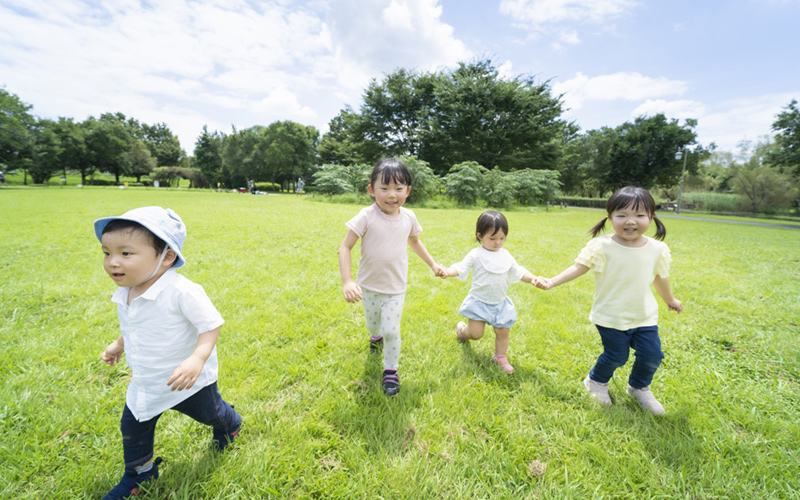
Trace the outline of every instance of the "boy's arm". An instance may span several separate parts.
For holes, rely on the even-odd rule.
[[[205,363],[212,352],[218,339],[220,332],[220,326],[214,329],[199,335],[196,346],[192,354],[177,367],[168,381],[167,385],[172,386],[171,391],[178,390],[188,389],[193,386],[200,374]]]
[[[113,366],[120,361],[122,354],[124,351],[124,339],[121,334],[115,341],[108,345],[104,351],[101,356],[102,360],[108,365]]]
[[[352,278],[352,269],[351,264],[352,254],[352,250],[359,238],[353,230],[349,230],[344,239],[338,252],[340,272],[343,285],[343,293],[346,301],[352,303],[357,302],[362,299],[362,295],[360,287]]]
[[[534,284],[539,288],[546,290],[550,289],[579,277],[588,272],[589,268],[581,264],[575,263],[553,278],[549,279],[543,277],[539,277]]]
[[[445,271],[444,267],[436,263],[432,256],[429,253],[424,245],[421,241],[418,236],[415,235],[408,238],[408,244],[412,249],[425,263],[429,265],[436,276],[444,277],[443,274]]]
[[[663,278],[657,275],[653,283],[655,290],[668,306],[668,310],[673,310],[680,314],[683,309],[682,303],[674,297],[671,291],[668,278]]]

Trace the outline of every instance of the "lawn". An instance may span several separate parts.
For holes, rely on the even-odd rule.
[[[336,252],[345,232],[344,222],[358,212],[359,205],[331,204],[289,195],[253,196],[202,191],[151,189],[8,188],[0,190],[0,213],[4,213],[0,291],[0,499],[100,498],[117,482],[122,470],[119,418],[129,375],[125,363],[112,368],[101,363],[100,352],[119,334],[115,308],[108,298],[116,287],[102,269],[102,255],[92,229],[92,220],[152,203],[175,209],[189,226],[182,274],[203,285],[226,321],[218,344],[221,392],[245,418],[240,438],[223,455],[210,451],[210,431],[172,411],[160,420],[155,449],[163,459],[160,478],[145,489],[147,499],[356,498],[754,499],[800,497],[800,348],[800,230],[727,224],[709,220],[665,219],[673,259],[671,287],[686,309],[679,317],[661,304],[661,335],[666,358],[652,386],[668,413],[661,419],[646,414],[623,392],[630,364],[618,371],[610,390],[616,406],[605,409],[589,399],[580,383],[602,348],[588,317],[594,282],[588,275],[548,293],[520,283],[509,288],[520,317],[512,331],[509,359],[518,371],[508,377],[490,362],[493,334],[466,347],[455,342],[457,308],[470,286],[455,279],[435,280],[426,265],[411,252],[408,295],[403,320],[402,391],[388,400],[380,390],[381,357],[369,354],[361,307],[343,301]],[[552,276],[571,264],[601,213],[588,210],[554,209],[510,212],[508,250],[533,273]],[[424,229],[421,238],[437,261],[449,266],[474,247],[472,232],[479,210],[414,209]]]

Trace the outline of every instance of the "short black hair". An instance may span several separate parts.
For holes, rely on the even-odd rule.
[[[123,231],[141,231],[149,235],[151,245],[159,255],[167,246],[166,242],[157,236],[151,231],[141,224],[137,222],[123,219],[113,219],[106,224],[102,231],[103,235],[110,232]]]
[[[370,177],[370,183],[373,187],[378,180],[383,184],[388,184],[391,182],[408,186],[411,186],[411,174],[406,165],[400,160],[393,158],[383,158],[376,163]]]
[[[498,230],[502,230],[505,235],[508,236],[508,224],[507,220],[503,214],[497,211],[486,211],[479,216],[476,224],[476,240],[480,241],[477,237],[479,233],[482,237],[494,235]]]

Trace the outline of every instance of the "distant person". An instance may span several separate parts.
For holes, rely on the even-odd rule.
[[[255,183],[253,179],[252,179],[248,181],[249,186],[249,190],[251,194],[255,194],[256,190],[255,187]]]
[[[94,222],[95,235],[102,243],[104,269],[119,288],[110,298],[117,306],[121,335],[103,351],[102,360],[113,367],[125,352],[132,374],[120,423],[125,467],[122,478],[103,500],[121,499],[138,494],[141,483],[158,477],[160,457],[153,459],[156,423],[166,410],[175,410],[213,428],[213,446],[222,451],[237,436],[243,418],[220,396],[217,386],[218,368],[216,345],[223,319],[202,288],[174,271],[186,262],[181,252],[186,235],[186,227],[175,212],[158,207],[145,207],[132,210],[120,216],[99,219]]]
[[[348,230],[338,252],[344,299],[351,304],[363,300],[367,329],[370,334],[370,350],[374,352],[382,348],[384,369],[382,380],[383,391],[388,396],[395,396],[400,390],[398,370],[401,344],[400,327],[407,285],[408,265],[407,245],[428,264],[436,275],[440,275],[444,270],[430,255],[418,236],[422,229],[412,211],[402,207],[411,191],[411,177],[407,166],[400,160],[385,158],[376,163],[371,174],[368,192],[375,200],[374,205],[361,209],[358,214],[346,223]],[[351,251],[360,237],[362,241],[356,282],[351,277]]]
[[[296,193],[297,195],[301,195],[305,183],[304,182],[302,179],[303,178],[298,178],[297,185]]]
[[[628,381],[627,394],[636,399],[643,408],[657,416],[666,412],[650,391],[652,379],[664,356],[658,330],[658,305],[650,289],[651,283],[670,311],[683,312],[683,304],[672,295],[668,279],[671,257],[670,249],[662,241],[667,233],[665,227],[655,214],[655,203],[649,192],[642,188],[628,186],[613,193],[606,205],[607,216],[591,229],[593,237],[579,254],[573,265],[552,279],[541,278],[536,285],[543,289],[550,289],[585,274],[590,269],[594,269],[596,291],[589,319],[596,324],[604,349],[583,384],[591,396],[607,406],[612,404],[608,391],[608,383],[616,370],[627,362],[631,347],[635,352],[635,358]],[[613,234],[597,237],[609,219],[612,225]],[[644,235],[654,220],[656,225],[655,239]]]
[[[508,232],[508,222],[501,212],[494,211],[485,211],[477,220],[475,238],[482,245],[470,251],[462,261],[446,269],[440,276],[444,279],[448,277],[456,277],[465,282],[471,270],[473,274],[471,289],[459,308],[459,313],[468,319],[468,325],[459,321],[456,328],[457,339],[463,343],[483,338],[486,323],[492,326],[495,334],[495,354],[491,357],[505,373],[513,373],[514,369],[507,359],[510,329],[517,320],[517,313],[513,303],[506,293],[510,283],[521,281],[533,284],[537,278],[517,263],[511,254],[503,248]]]
[[[5,185],[6,183],[5,176],[4,172],[0,171],[0,185]]]

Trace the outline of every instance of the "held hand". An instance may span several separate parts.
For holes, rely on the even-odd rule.
[[[343,294],[346,301],[350,303],[354,303],[362,300],[362,295],[361,290],[358,284],[353,281],[349,281],[343,285]]]
[[[670,311],[675,311],[679,314],[683,311],[683,307],[682,302],[676,299],[671,300],[673,301],[667,302],[669,312]]]
[[[120,361],[124,348],[116,341],[109,344],[102,354],[101,357],[103,361],[110,366],[113,366]]]
[[[437,263],[435,263],[432,267],[432,269],[436,277],[440,277],[443,279],[447,278],[447,273],[445,268]]]
[[[543,290],[548,290],[554,287],[552,280],[544,277],[538,276],[532,283],[533,285]]]
[[[198,357],[193,355],[182,362],[175,370],[166,385],[171,386],[171,391],[189,389],[193,386],[200,374],[204,365],[204,361]]]

